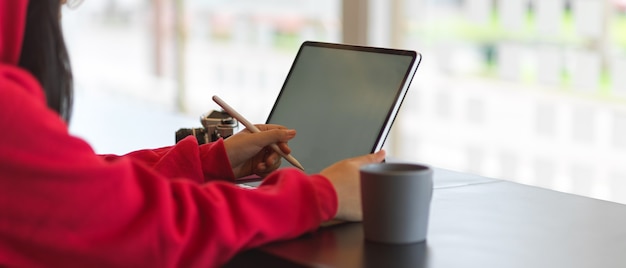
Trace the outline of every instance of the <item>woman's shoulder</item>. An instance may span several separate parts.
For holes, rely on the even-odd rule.
[[[25,70],[15,66],[0,63],[0,92],[2,99],[26,97],[34,101],[45,102],[45,94],[40,84],[35,77]]]

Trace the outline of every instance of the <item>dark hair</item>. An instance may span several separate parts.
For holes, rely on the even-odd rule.
[[[19,65],[34,75],[41,84],[45,92],[48,107],[56,111],[68,124],[71,116],[73,98],[73,81],[69,57],[64,41],[60,21],[60,0],[30,0],[28,7],[25,29]]]

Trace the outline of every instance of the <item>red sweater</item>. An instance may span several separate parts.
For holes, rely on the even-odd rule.
[[[17,67],[27,0],[1,0],[0,5],[0,266],[19,267],[208,267],[221,265],[238,251],[272,241],[292,238],[317,228],[321,222],[331,219],[336,214],[337,198],[330,182],[320,175],[308,176],[295,169],[280,170],[267,177],[257,190],[242,189],[232,184],[233,176],[222,141],[200,146],[191,137],[171,147],[133,152],[124,156],[100,156],[84,141],[69,134],[66,123],[53,111],[47,107],[43,91],[34,77]]]

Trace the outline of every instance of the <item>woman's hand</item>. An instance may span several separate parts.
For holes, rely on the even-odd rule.
[[[254,174],[263,177],[275,170],[280,166],[281,160],[281,156],[270,148],[269,145],[276,143],[281,150],[286,154],[292,153],[286,142],[295,137],[297,131],[288,129],[282,126],[269,124],[267,125],[255,125],[261,132],[257,133],[253,133],[245,129],[230,137],[224,140],[224,145],[234,173],[235,177],[239,178]]]
[[[382,150],[375,153],[343,160],[336,163],[321,171],[320,174],[325,176],[334,186],[338,199],[338,210],[335,219],[349,221],[362,221],[360,182],[360,167],[367,164],[379,163],[383,161],[385,157],[385,151]]]

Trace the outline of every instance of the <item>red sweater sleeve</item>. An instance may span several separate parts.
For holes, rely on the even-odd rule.
[[[156,149],[149,149],[132,152],[125,155],[123,157],[131,158],[147,165],[163,175],[170,178],[179,178],[181,177],[193,180],[200,183],[215,180],[220,180],[233,181],[234,177],[224,146],[222,139],[208,144],[198,145],[197,140],[191,136],[183,139],[174,146],[170,146]],[[107,161],[113,161],[120,157],[116,155],[100,155]]]
[[[243,189],[225,181],[232,179],[222,141],[199,147],[189,141],[170,147],[133,153],[125,156],[99,156],[82,140],[70,135],[64,122],[46,106],[43,95],[32,78],[26,73],[0,65],[0,124],[3,128],[0,138],[0,266],[23,267],[206,267],[219,266],[240,250],[272,241],[291,238],[315,229],[321,222],[331,219],[337,211],[337,199],[331,183],[320,175],[308,176],[295,169],[286,169],[271,174],[257,190]]]

